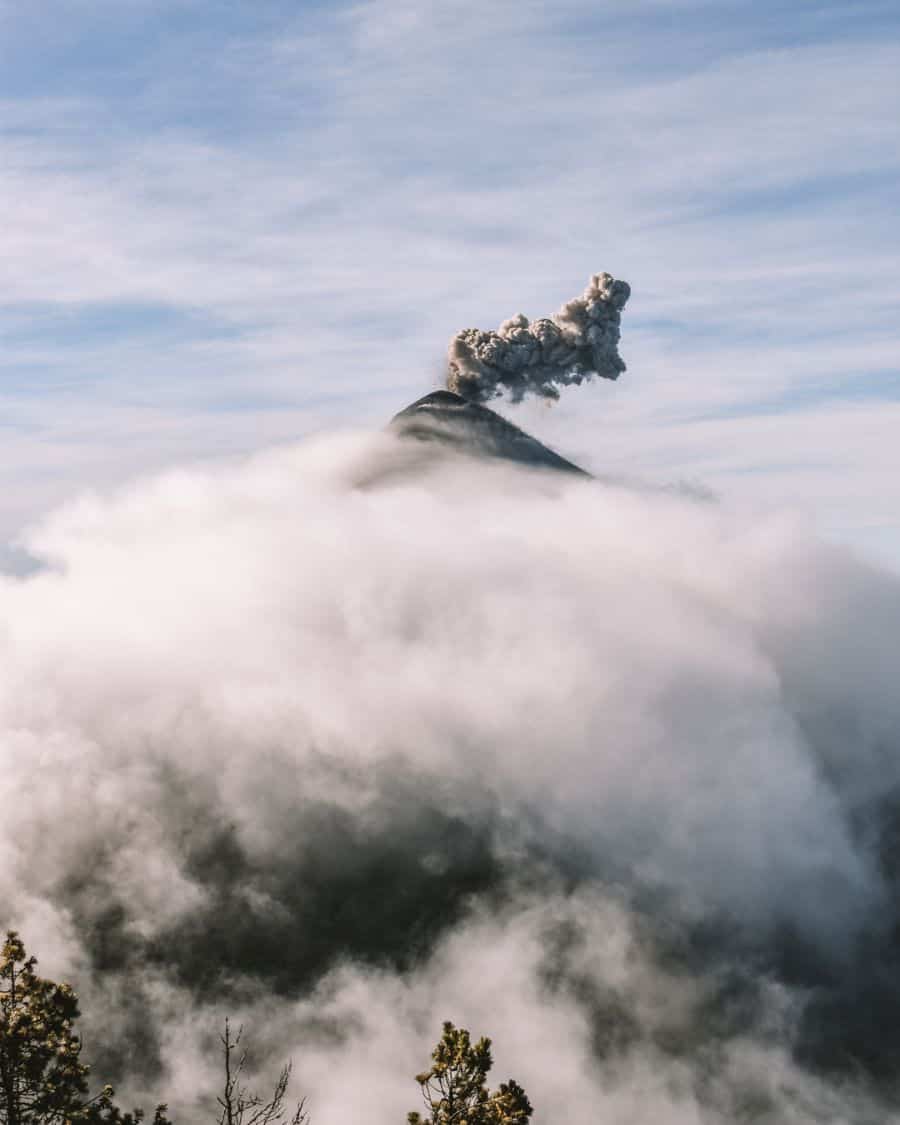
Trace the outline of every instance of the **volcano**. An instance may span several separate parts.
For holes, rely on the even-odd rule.
[[[401,436],[425,442],[433,442],[463,454],[501,459],[538,468],[546,468],[586,476],[590,475],[549,448],[492,410],[453,392],[441,390],[431,393],[409,405],[392,419],[390,427]]]

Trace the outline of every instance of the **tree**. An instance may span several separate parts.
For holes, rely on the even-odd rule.
[[[125,1114],[113,1104],[114,1090],[108,1085],[95,1098],[88,1098],[88,1066],[81,1061],[82,1041],[73,1028],[79,1014],[78,999],[71,987],[40,978],[35,972],[36,958],[27,956],[23,943],[15,932],[8,933],[0,955],[0,1125],[134,1125],[144,1119],[140,1109]],[[165,1105],[156,1109],[153,1125],[169,1125]]]
[[[81,1041],[72,1029],[79,1012],[77,998],[71,988],[41,979],[35,974],[36,959],[26,957],[24,946],[16,933],[9,932],[0,955],[0,1120],[6,1125],[23,1125],[27,1122],[63,1122],[82,1105],[87,1091],[87,1067],[80,1062]]]
[[[138,1125],[145,1120],[144,1110],[140,1109],[124,1112],[113,1103],[114,1089],[108,1085],[100,1095],[89,1103],[83,1111],[83,1116],[71,1119],[73,1123],[76,1121],[85,1125]],[[167,1106],[163,1104],[156,1107],[151,1125],[172,1125],[167,1115]]]
[[[485,1079],[492,1066],[491,1040],[483,1037],[473,1045],[468,1030],[456,1029],[450,1021],[444,1023],[442,1037],[432,1053],[433,1064],[429,1070],[417,1076],[429,1116],[424,1118],[416,1111],[408,1115],[408,1125],[528,1125],[533,1109],[523,1089],[512,1079],[493,1093],[488,1092]]]
[[[217,1099],[220,1108],[219,1125],[303,1125],[307,1125],[309,1118],[305,1111],[305,1098],[295,1104],[293,1114],[289,1117],[290,1108],[285,1103],[292,1067],[290,1062],[283,1067],[277,1080],[272,1095],[267,1099],[249,1091],[242,1083],[241,1077],[248,1053],[240,1048],[244,1028],[240,1027],[235,1037],[231,1034],[230,1022],[226,1017],[224,1033],[220,1036],[223,1052],[224,1074],[223,1092]]]

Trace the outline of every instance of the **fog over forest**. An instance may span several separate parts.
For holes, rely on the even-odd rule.
[[[315,1123],[402,1121],[416,1100],[412,1082],[445,1018],[494,1037],[497,1075],[515,1074],[536,1105],[535,1122],[884,1122],[895,1102],[900,1042],[897,882],[900,582],[783,518],[756,519],[665,487],[652,490],[446,455],[386,434],[346,433],[268,452],[235,466],[175,472],[57,510],[27,538],[41,570],[0,580],[3,904],[47,976],[73,981],[83,1002],[86,1056],[136,1101],[168,1100],[174,1117],[194,1121],[218,1074],[214,1040],[225,1013],[248,1026],[263,1070],[291,1056]]]

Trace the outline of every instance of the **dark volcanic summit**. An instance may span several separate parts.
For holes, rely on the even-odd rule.
[[[495,457],[535,467],[556,469],[585,476],[589,475],[492,410],[450,391],[438,390],[416,401],[392,418],[391,427],[403,436],[423,441],[436,442],[465,454]]]

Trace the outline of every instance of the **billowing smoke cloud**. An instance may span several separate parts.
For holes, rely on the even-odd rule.
[[[215,1075],[215,1028],[226,1012],[245,1023],[259,1066],[291,1057],[317,1124],[398,1121],[417,1104],[414,1081],[445,1017],[495,1037],[498,1076],[515,1075],[537,1106],[536,1122],[886,1122],[896,1110],[896,1060],[900,1046],[900,874],[895,849],[900,815],[899,582],[779,520],[751,523],[715,505],[463,458],[430,459],[429,447],[381,435],[323,440],[224,470],[173,474],[105,500],[86,499],[52,516],[29,540],[45,571],[0,582],[0,922],[20,928],[47,975],[71,979],[81,993],[97,1080],[118,1079],[124,1100],[168,1099],[182,1121],[202,1120]]]
[[[460,331],[449,344],[447,386],[452,391],[474,401],[483,402],[508,392],[513,402],[520,402],[528,393],[557,400],[560,387],[581,383],[595,375],[614,380],[626,368],[618,352],[621,312],[630,295],[630,285],[605,273],[592,276],[583,295],[566,303],[555,316],[530,322],[526,316],[519,314],[504,322],[497,332],[470,328]]]

